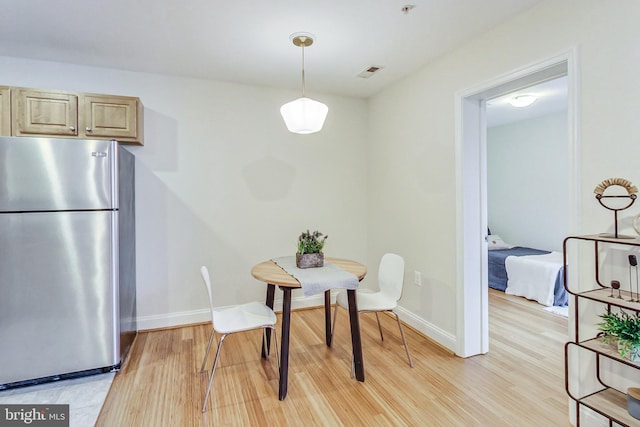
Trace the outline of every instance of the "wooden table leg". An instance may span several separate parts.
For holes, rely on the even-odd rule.
[[[326,345],[330,347],[332,344],[331,318],[331,291],[327,290],[324,294],[325,314],[325,319],[326,341]]]
[[[291,305],[291,288],[287,287],[280,287],[283,291],[283,304],[282,319],[281,342],[280,383],[279,381],[279,400],[284,400],[287,394],[288,372],[289,350],[290,325]]]
[[[365,379],[364,372],[362,348],[357,304],[356,295],[356,290],[349,289],[347,290],[348,298],[349,312],[351,332],[352,341],[353,357],[356,380],[363,382]]]
[[[268,284],[267,289],[266,301],[265,304],[272,309],[274,308],[275,285],[272,284]],[[271,336],[271,329],[267,327],[266,331],[266,340],[267,338],[266,346],[266,353],[265,350],[265,346],[263,341],[262,350],[262,358],[267,358],[270,352]],[[264,337],[263,340],[264,342]]]

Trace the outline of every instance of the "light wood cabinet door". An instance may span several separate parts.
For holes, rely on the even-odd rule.
[[[141,105],[138,98],[85,94],[81,94],[81,104],[82,108],[80,118],[81,129],[79,134],[88,138],[111,138],[125,142],[135,142],[142,143],[140,128],[141,122]]]
[[[27,136],[62,137],[96,139],[115,139],[122,143],[143,145],[143,107],[138,97],[133,97],[57,91],[15,87],[0,86],[0,135]]]
[[[18,88],[11,92],[12,124],[12,134],[16,136],[32,136],[39,135],[62,136],[77,136],[78,110],[78,98],[75,94],[60,92],[31,90]]]
[[[10,87],[0,87],[0,136],[11,136],[11,115],[10,92]]]

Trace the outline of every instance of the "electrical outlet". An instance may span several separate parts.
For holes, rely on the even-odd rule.
[[[419,287],[422,285],[421,280],[421,272],[417,271],[414,271],[414,285]]]

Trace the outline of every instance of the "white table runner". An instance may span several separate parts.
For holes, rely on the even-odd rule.
[[[358,277],[331,263],[325,261],[323,267],[301,269],[296,266],[295,256],[276,257],[271,260],[300,282],[304,296],[311,296],[325,291],[331,289],[357,289],[359,284]]]

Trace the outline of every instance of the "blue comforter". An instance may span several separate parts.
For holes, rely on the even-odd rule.
[[[496,250],[488,250],[488,279],[489,287],[504,292],[507,286],[507,275],[505,265],[505,259],[509,256],[541,255],[551,253],[547,251],[517,246],[510,249]],[[568,296],[564,286],[564,268],[560,268],[554,287],[554,306],[564,306],[568,305]]]

